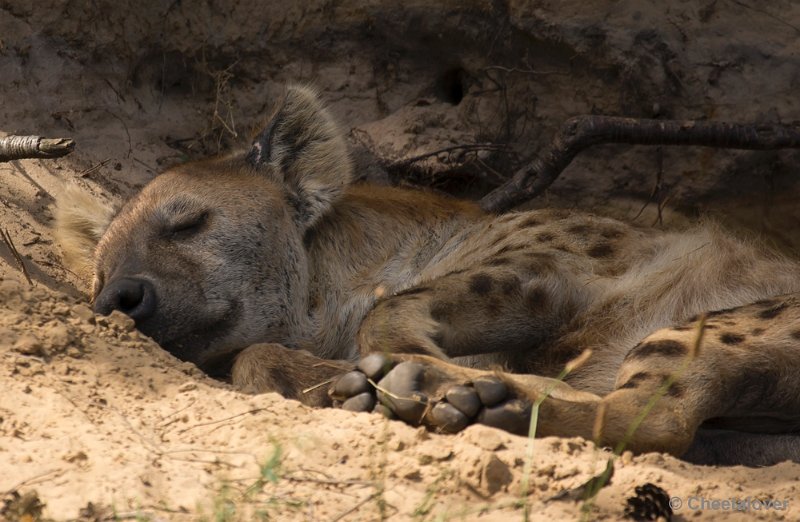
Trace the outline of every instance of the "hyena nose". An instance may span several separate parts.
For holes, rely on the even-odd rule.
[[[106,315],[117,309],[133,319],[138,322],[154,314],[156,307],[156,294],[154,286],[148,281],[144,279],[126,278],[121,278],[107,284],[97,297],[94,306],[95,313]]]

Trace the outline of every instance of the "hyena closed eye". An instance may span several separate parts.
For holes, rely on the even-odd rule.
[[[92,268],[95,312],[121,311],[133,317],[138,328],[175,355],[253,392],[275,391],[313,405],[339,404],[354,411],[378,408],[409,422],[453,433],[476,421],[525,434],[533,402],[549,392],[541,407],[538,435],[591,436],[597,424],[603,444],[619,444],[644,405],[668,383],[673,383],[628,442],[632,450],[715,455],[719,460],[755,462],[751,455],[732,453],[741,436],[761,443],[765,461],[798,457],[791,434],[800,428],[800,313],[798,263],[733,238],[711,225],[675,234],[643,230],[614,220],[571,212],[547,211],[486,215],[474,204],[419,191],[355,184],[343,135],[311,90],[294,86],[249,151],[172,168],[154,179],[115,215],[85,199],[63,198],[58,209],[59,230],[67,257]],[[568,362],[589,348],[592,355],[562,382],[554,379]],[[301,391],[337,376],[330,390]],[[509,374],[488,370],[504,366]]]

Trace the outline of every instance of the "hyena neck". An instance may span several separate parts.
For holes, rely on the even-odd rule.
[[[309,315],[311,326],[298,344],[321,357],[339,359],[353,359],[359,355],[355,339],[359,325],[377,300],[413,285],[422,269],[427,266],[445,243],[466,226],[486,217],[473,203],[442,197],[431,193],[365,185],[358,185],[351,188],[318,225],[307,233],[305,241],[309,259]]]

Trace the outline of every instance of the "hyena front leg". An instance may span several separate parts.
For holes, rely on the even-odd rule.
[[[703,329],[703,336],[698,343],[699,326],[696,322],[655,332],[630,351],[619,371],[615,390],[603,397],[576,390],[561,381],[530,375],[517,375],[464,368],[431,357],[375,354],[361,361],[358,368],[376,384],[383,405],[406,422],[426,424],[438,430],[454,432],[476,422],[495,426],[521,435],[527,432],[533,402],[541,401],[537,435],[581,436],[615,448],[622,447],[636,452],[661,451],[680,456],[689,448],[699,427],[705,423],[724,428],[769,433],[800,431],[800,298],[793,295],[725,311],[710,313]],[[336,384],[331,388],[334,399],[346,398],[346,389]]]
[[[488,267],[471,270],[459,270],[381,300],[365,318],[358,332],[357,340],[362,357],[373,352],[420,354],[444,359],[498,352],[528,354],[556,334],[578,305],[580,297],[576,287],[567,276],[552,269],[549,264],[532,256],[527,267]]]
[[[338,360],[323,360],[304,350],[290,349],[278,344],[265,343],[253,345],[242,351],[235,359],[231,373],[231,380],[234,387],[248,393],[257,393],[276,392],[287,398],[297,400],[307,405],[319,407],[332,405],[325,385],[341,374],[353,369],[354,365],[346,361]]]
[[[389,297],[379,302],[363,321],[357,337],[363,359],[360,364],[362,372],[375,383],[380,379],[378,395],[382,402],[392,403],[392,396],[419,394],[423,401],[396,401],[388,407],[405,421],[421,423],[422,404],[443,399],[449,388],[469,381],[470,385],[450,392],[450,402],[458,401],[454,394],[462,393],[469,405],[460,413],[444,403],[433,412],[439,420],[430,420],[433,426],[455,432],[470,422],[479,421],[516,432],[526,430],[525,409],[529,410],[530,403],[511,400],[522,393],[513,393],[489,372],[468,369],[449,363],[452,358],[492,353],[500,354],[499,361],[527,360],[536,349],[559,331],[564,321],[573,314],[581,298],[568,276],[553,269],[549,262],[531,255],[527,263],[520,266],[487,266],[480,269],[457,271]],[[353,373],[335,385],[330,393],[348,409],[365,410],[375,406],[374,390],[364,390],[365,379]],[[541,377],[515,376],[525,382],[511,387],[543,390],[552,381]],[[385,376],[382,367],[404,361]],[[367,357],[371,354],[383,354],[383,358]],[[575,391],[559,383],[559,389]],[[419,359],[398,354],[421,355]]]

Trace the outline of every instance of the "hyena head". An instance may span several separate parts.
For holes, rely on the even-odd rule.
[[[251,149],[245,153],[175,167],[154,178],[111,219],[93,249],[93,299],[95,312],[106,315],[117,309],[134,319],[137,327],[179,358],[194,362],[209,373],[222,372],[236,352],[256,342],[280,342],[291,345],[308,319],[308,263],[302,237],[331,207],[351,180],[352,170],[344,139],[330,116],[310,90],[293,86],[269,124],[255,139]],[[57,218],[63,245],[88,245],[99,228],[95,220],[79,217],[80,205],[59,202]],[[80,254],[65,251],[65,257],[80,258]]]

